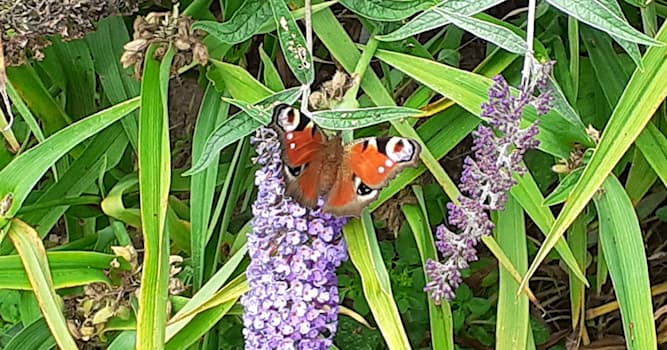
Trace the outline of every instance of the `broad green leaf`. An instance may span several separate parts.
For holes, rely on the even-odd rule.
[[[277,33],[284,57],[290,69],[299,82],[304,85],[310,85],[314,79],[314,67],[312,55],[308,48],[306,41],[295,21],[284,0],[269,0],[273,14],[277,29]]]
[[[621,17],[614,11],[599,2],[595,1],[561,0],[547,0],[550,4],[571,16],[591,26],[613,35],[617,38],[638,44],[663,46],[664,44],[649,37],[630,26],[625,19]]]
[[[56,342],[61,349],[68,350],[75,350],[78,348],[68,329],[67,323],[60,306],[60,298],[55,292],[51,275],[48,263],[46,259],[46,252],[41,240],[33,228],[16,218],[11,220],[8,236],[12,241],[21,259],[27,275],[40,307],[43,316],[47,323]]]
[[[544,259],[569,226],[582,211],[616,165],[642,131],[651,118],[656,109],[664,100],[667,95],[667,85],[663,83],[667,78],[667,48],[663,46],[654,46],[649,48],[643,58],[645,70],[636,69],[624,91],[601,137],[600,141],[582,175],[549,232],[547,237],[532,263],[522,284],[526,284]],[[667,28],[664,24],[656,38],[662,41],[667,41]]]
[[[389,349],[410,349],[410,344],[402,324],[392,291],[388,273],[381,255],[373,227],[371,217],[365,210],[361,220],[353,219],[345,226],[343,230],[351,260],[361,277],[364,294],[378,326],[383,335]]]
[[[421,10],[423,10],[436,3],[431,0],[340,0],[341,4],[352,11],[367,18],[379,21],[398,21],[406,18]]]
[[[53,165],[56,161],[85,139],[95,134],[109,125],[125,116],[139,106],[139,101],[137,98],[121,103],[83,119],[56,133],[37,146],[18,156],[8,165],[0,171],[0,199],[8,200],[10,205],[7,210],[0,215],[0,228],[4,226],[7,219],[12,217],[20,207],[32,188],[40,179],[49,167]]]
[[[271,7],[269,2],[264,0],[246,0],[243,4],[228,21],[221,23],[214,21],[201,21],[197,22],[193,25],[193,29],[201,29],[213,35],[221,41],[230,44],[236,44],[245,41],[257,33],[262,24],[271,17]]]
[[[161,62],[154,58],[155,45],[151,45],[145,58],[141,94],[141,109],[139,121],[138,160],[141,223],[144,241],[144,255],[137,321],[137,350],[161,349],[165,344],[166,314],[168,295],[169,269],[169,232],[165,228],[171,171],[169,128],[168,93],[170,69],[175,49],[170,47]]]
[[[422,115],[421,110],[404,107],[372,107],[370,108],[365,108],[346,110],[340,109],[319,111],[311,113],[311,118],[317,125],[327,129],[338,130],[350,130],[369,126],[396,119]]]
[[[516,293],[519,283],[501,264],[499,270],[499,285],[496,318],[496,349],[526,349],[529,335],[528,329],[530,318],[528,296],[524,294],[517,298]],[[496,228],[494,234],[499,246],[519,274],[524,274],[528,266],[528,255],[526,241],[526,235],[523,211],[517,200],[510,196],[506,205],[505,210],[497,212]]]
[[[598,213],[600,229],[599,234],[600,240],[619,305],[623,322],[626,344],[629,349],[657,349],[657,343],[647,262],[642,234],[637,217],[632,204],[619,181],[613,175],[608,177],[602,186],[602,191],[593,197]]]
[[[480,75],[444,65],[438,62],[417,57],[383,50],[376,51],[376,57],[402,71],[421,83],[454,101],[474,115],[481,115],[481,105],[488,100],[488,92],[494,81],[490,79]],[[568,158],[570,150],[574,143],[589,144],[588,138],[583,129],[576,128],[569,120],[562,117],[555,111],[551,111],[540,120],[540,133],[537,137],[540,141],[540,149],[548,153],[564,158]],[[537,119],[537,114],[533,108],[527,108],[524,112],[523,126],[525,127]]]
[[[263,125],[245,112],[239,112],[226,120],[209,136],[203,149],[200,158],[195,161],[193,167],[183,175],[191,175],[199,172],[206,168],[214,159],[218,152],[232,143],[250,134]],[[271,106],[277,102],[283,102],[289,104],[296,102],[301,93],[299,88],[292,88],[268,96],[256,103],[259,106],[252,110],[264,110]]]
[[[431,8],[418,15],[409,22],[394,32],[384,35],[377,36],[376,39],[384,41],[394,41],[401,40],[426,31],[446,25],[446,24],[451,23],[436,10],[441,9],[448,12],[457,14],[461,16],[469,16],[481,12],[504,1],[502,0],[484,0],[478,1],[456,0],[447,0],[442,2],[438,5]]]
[[[438,13],[448,22],[472,34],[498,46],[510,52],[522,55],[526,52],[527,48],[525,40],[510,30],[502,26],[489,22],[447,11],[441,8],[434,8],[434,11]]]

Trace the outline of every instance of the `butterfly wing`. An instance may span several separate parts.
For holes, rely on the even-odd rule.
[[[274,108],[273,119],[273,124],[279,135],[281,145],[286,183],[286,193],[307,207],[312,207],[317,203],[320,180],[320,170],[322,162],[322,155],[325,145],[326,137],[310,119],[300,113],[298,109],[285,104],[280,104]]]
[[[417,165],[421,147],[416,141],[410,139],[398,137],[378,137],[358,140],[346,146],[343,160],[340,166],[339,175],[327,198],[325,210],[340,216],[359,216],[364,208],[377,198],[379,191],[387,185],[390,180],[406,167]]]

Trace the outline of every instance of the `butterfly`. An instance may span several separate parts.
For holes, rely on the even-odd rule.
[[[388,183],[393,178],[406,167],[417,167],[421,146],[415,140],[399,137],[372,137],[355,140],[351,143],[344,145],[340,136],[327,137],[313,121],[301,113],[298,109],[286,104],[279,104],[274,108],[272,127],[277,131],[281,146],[281,155],[284,165],[283,171],[286,182],[286,193],[302,205],[309,208],[315,207],[320,196],[325,197],[324,211],[339,216],[360,216],[363,209],[376,199],[379,193]]]

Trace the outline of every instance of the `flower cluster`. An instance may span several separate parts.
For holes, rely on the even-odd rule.
[[[473,134],[474,142],[473,148],[474,158],[468,157],[464,160],[464,169],[462,173],[460,188],[467,195],[461,195],[458,199],[460,204],[448,203],[448,214],[449,224],[457,228],[459,233],[451,232],[445,225],[441,225],[436,229],[437,248],[444,258],[442,262],[429,260],[425,268],[430,281],[426,285],[425,290],[437,304],[444,299],[450,300],[455,297],[455,290],[461,282],[460,270],[468,267],[469,262],[477,260],[476,246],[482,236],[490,234],[494,226],[487,211],[504,209],[508,193],[516,183],[513,174],[523,175],[526,171],[522,163],[523,156],[528,149],[536,148],[539,144],[535,137],[539,131],[537,121],[525,129],[521,129],[520,125],[524,110],[529,105],[534,105],[539,115],[547,114],[554,99],[549,90],[535,98],[533,94],[535,89],[545,90],[547,80],[553,64],[548,63],[539,67],[532,79],[524,84],[518,96],[512,95],[509,85],[502,76],[497,76],[489,92],[489,100],[482,105],[482,117],[489,121],[489,127],[481,125]]]
[[[335,270],[347,257],[346,245],[341,230],[347,219],[332,216],[319,210],[307,210],[284,194],[284,183],[279,141],[274,130],[261,127],[252,141],[257,149],[258,157],[256,162],[262,166],[256,173],[257,198],[253,206],[253,230],[248,239],[251,262],[246,272],[250,288],[249,292],[240,300],[244,307],[244,333],[247,349],[328,349],[332,346],[337,324],[339,298]]]

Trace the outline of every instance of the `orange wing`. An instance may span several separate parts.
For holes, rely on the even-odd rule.
[[[319,171],[323,147],[326,138],[310,119],[300,114],[299,110],[286,104],[281,104],[275,107],[273,116],[274,127],[278,132],[282,150],[282,156],[284,164],[284,170],[287,186],[287,193],[305,206],[312,207],[317,203],[320,175]]]
[[[379,191],[387,185],[390,180],[406,167],[411,166],[416,166],[421,149],[418,143],[409,139],[398,137],[379,137],[362,139],[354,142],[346,147],[345,157],[341,165],[340,174],[328,197],[325,210],[340,216],[359,216],[364,208],[377,198]]]

